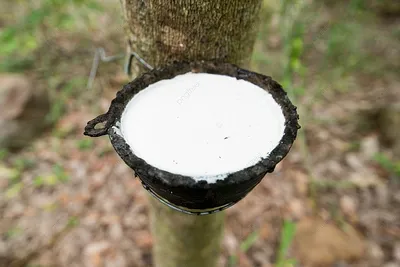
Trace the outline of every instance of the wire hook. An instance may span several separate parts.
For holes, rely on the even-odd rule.
[[[124,54],[120,54],[111,56],[107,56],[103,47],[100,47],[96,48],[95,53],[92,64],[87,84],[88,89],[92,88],[97,72],[99,65],[100,61],[105,62],[111,62],[125,57],[125,55]],[[130,76],[132,74],[131,71],[132,62],[133,58],[135,58],[144,66],[149,70],[153,70],[153,67],[142,58],[136,53],[131,51],[128,55],[127,61],[124,68],[125,73]]]
[[[125,73],[130,76],[132,74],[131,69],[132,63],[132,59],[135,58],[144,66],[148,69],[151,70],[153,70],[153,67],[149,64],[142,58],[136,53],[135,52],[131,52],[129,55],[127,62],[125,66]]]

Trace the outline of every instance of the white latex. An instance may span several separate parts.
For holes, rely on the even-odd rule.
[[[133,153],[155,167],[173,173],[191,176],[199,180],[207,180],[210,184],[219,179],[224,179],[228,174],[253,165],[267,156],[279,143],[283,135],[285,120],[280,107],[273,99],[269,93],[252,83],[227,76],[201,73],[187,73],[168,80],[163,80],[151,85],[134,96],[127,105],[121,117],[121,134],[132,149]]]

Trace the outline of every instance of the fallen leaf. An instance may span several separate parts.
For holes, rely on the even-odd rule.
[[[355,229],[348,224],[343,231],[333,224],[325,222],[317,218],[305,218],[297,224],[297,228],[294,240],[294,251],[296,258],[306,266],[313,267],[317,267],[330,266],[335,263],[341,261],[356,261],[360,259],[364,252],[364,247],[362,237]]]

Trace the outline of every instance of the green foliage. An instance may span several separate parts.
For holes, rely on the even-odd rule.
[[[0,161],[2,161],[7,157],[9,152],[8,151],[8,150],[3,148],[1,149],[0,150]]]
[[[35,167],[37,163],[34,159],[30,158],[26,158],[20,157],[22,158],[16,158],[13,162],[13,167],[20,171],[25,171],[23,170],[29,169]]]
[[[6,196],[8,197],[12,197],[16,196],[19,192],[22,186],[21,180],[22,172],[23,172],[25,168],[25,164],[23,159],[17,158],[19,159],[14,160],[12,168],[4,168],[3,166],[3,172],[7,173],[5,175],[8,179],[8,187],[6,192]]]
[[[5,28],[0,31],[0,55],[4,56],[5,60],[2,60],[0,64],[0,71],[7,72],[5,71],[15,72],[22,71],[33,66],[35,60],[32,54],[45,40],[47,36],[51,35],[53,29],[58,30],[68,29],[72,27],[76,19],[76,13],[81,17],[88,16],[85,9],[96,10],[101,10],[101,7],[96,0],[43,0],[38,7],[33,2],[24,2],[24,8],[28,8],[27,15],[21,16],[21,19],[14,24]],[[71,9],[75,7],[77,9],[72,12]]]
[[[48,203],[41,207],[43,209],[48,212],[52,212],[56,210],[58,206],[58,203],[56,202],[52,202]]]
[[[22,183],[20,183],[21,177],[23,172],[28,169],[33,168],[36,164],[36,163],[33,159],[25,158],[16,158],[12,163],[12,167],[8,176],[9,180],[9,190],[8,194],[14,195],[19,192],[22,187]]]
[[[9,198],[13,198],[17,196],[22,189],[23,185],[22,182],[19,181],[12,184],[7,188],[6,193],[6,197]]]
[[[46,176],[39,176],[35,177],[33,182],[35,186],[39,187],[42,186],[54,186],[60,183],[57,176],[53,175],[48,175]]]
[[[316,187],[318,189],[336,189],[340,188],[347,189],[356,187],[357,185],[350,181],[345,180],[341,181],[327,180],[313,180],[312,183],[312,185]]]
[[[69,218],[68,223],[67,222],[68,227],[74,227],[78,225],[79,223],[79,219],[80,218],[76,217],[73,216]]]
[[[258,239],[259,237],[259,232],[257,231],[253,231],[240,245],[240,250],[242,253],[246,253],[254,244]],[[237,255],[231,255],[229,258],[229,266],[232,267],[233,267],[237,265]]]
[[[66,103],[68,99],[78,93],[80,89],[85,84],[85,80],[81,77],[73,78],[66,83],[61,87],[59,92],[51,92],[54,96],[54,100],[51,107],[50,112],[46,115],[45,120],[51,124],[56,122],[62,117],[66,110]],[[54,85],[49,82],[49,87],[54,87]]]
[[[8,183],[10,185],[20,181],[21,176],[21,172],[15,168],[9,168],[3,165],[0,165],[0,170],[1,178],[5,177],[6,178],[9,180]]]
[[[33,181],[33,185],[37,187],[39,187],[45,184],[45,180],[42,176],[38,176],[34,178]]]
[[[295,266],[295,260],[293,259],[287,259],[287,254],[291,244],[293,240],[296,229],[296,226],[294,222],[289,221],[285,220],[283,226],[282,233],[281,231],[280,244],[278,250],[277,260],[276,265],[278,267],[284,267]]]
[[[57,164],[53,166],[53,172],[57,178],[60,182],[64,182],[68,181],[70,177],[69,176],[61,165]]]
[[[8,57],[8,60],[6,60],[0,61],[0,72],[22,72],[25,70],[30,69],[34,67],[34,63],[35,61],[32,55],[28,55],[24,58],[15,58],[17,57],[12,58]]]
[[[261,63],[266,65],[270,64],[270,60],[266,54],[265,53],[257,52],[259,51],[254,51],[252,55],[252,61]]]
[[[366,9],[366,5],[365,0],[351,0],[349,4],[349,9],[352,10],[357,11],[361,11]]]
[[[58,184],[67,182],[70,178],[70,177],[66,172],[62,166],[58,164],[57,164],[53,166],[53,170],[52,174],[42,176],[38,176],[33,179],[33,185],[37,187],[48,186],[52,187],[58,185]]]
[[[46,116],[45,119],[47,122],[51,124],[54,123],[60,119],[65,112],[66,109],[64,101],[60,100],[62,99],[58,99],[52,103],[50,111]]]
[[[400,40],[400,28],[394,28],[392,31],[392,33],[393,37],[397,39],[398,40]]]
[[[375,155],[373,159],[384,169],[388,172],[392,174],[393,174],[399,178],[400,178],[400,161],[395,162],[397,161],[392,160],[383,154],[379,153]]]
[[[362,32],[361,26],[358,24],[353,22],[345,21],[333,25],[329,30],[329,37],[327,42],[327,46],[326,61],[335,66],[339,66],[347,71],[354,70],[354,68],[358,67],[361,61],[360,48],[361,47],[360,40],[360,32]]]
[[[81,150],[88,150],[94,147],[94,143],[93,139],[88,138],[84,137],[84,138],[77,141],[77,147]]]
[[[23,233],[23,229],[19,227],[15,226],[8,230],[5,234],[6,238],[11,239],[19,236]]]
[[[356,141],[353,141],[348,144],[347,151],[359,151],[361,146],[361,142],[358,140],[354,140]]]
[[[77,94],[81,92],[82,88],[86,86],[86,81],[87,83],[86,76],[84,77],[75,77],[70,79],[62,88],[62,94],[66,97],[76,96]]]
[[[259,232],[257,231],[255,231],[249,235],[240,245],[240,249],[243,253],[247,252],[258,239],[259,237]]]
[[[284,59],[285,61],[283,75],[283,85],[284,87],[292,97],[293,101],[296,101],[295,95],[301,96],[305,92],[303,87],[296,88],[293,87],[293,81],[296,75],[303,77],[306,73],[306,69],[303,65],[301,60],[304,50],[304,42],[305,24],[299,19],[298,15],[304,7],[302,5],[301,1],[291,0],[286,0],[281,3],[281,13],[283,24],[281,28],[281,37],[284,42]],[[296,92],[296,90],[300,90],[300,92]]]

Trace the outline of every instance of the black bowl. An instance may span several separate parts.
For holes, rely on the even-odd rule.
[[[88,122],[84,135],[95,137],[108,134],[115,150],[128,166],[132,168],[142,182],[144,187],[164,203],[184,212],[198,214],[206,214],[218,211],[230,206],[240,200],[247,194],[259,183],[266,173],[273,172],[275,167],[288,153],[296,137],[299,127],[297,109],[288,98],[286,93],[279,84],[270,77],[243,69],[228,63],[198,61],[200,62],[175,62],[171,64],[145,73],[124,86],[117,94],[116,98],[112,101],[108,112]],[[230,174],[225,178],[209,184],[204,180],[198,181],[191,177],[172,173],[156,168],[134,154],[120,133],[119,127],[121,116],[127,104],[132,98],[136,94],[150,85],[161,80],[170,79],[178,75],[188,73],[188,72],[217,74],[230,76],[245,80],[258,86],[269,92],[282,109],[285,119],[285,125],[284,134],[280,142],[268,156],[252,166]],[[100,123],[104,123],[103,129],[95,126]]]

